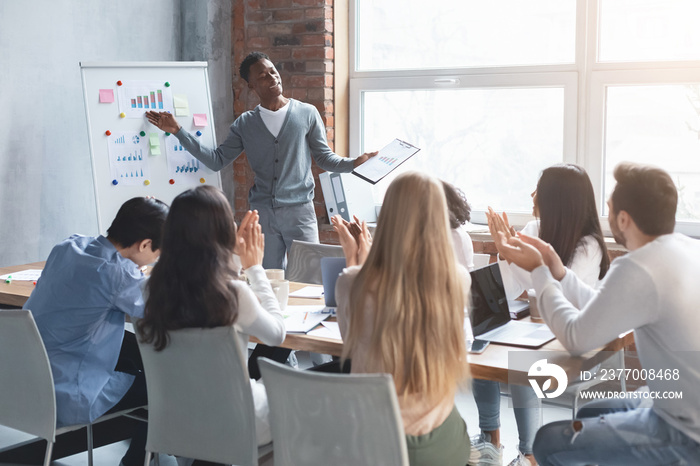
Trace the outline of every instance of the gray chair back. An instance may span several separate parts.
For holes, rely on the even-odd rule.
[[[0,394],[0,424],[54,442],[56,429],[56,408],[53,378],[47,353],[31,312],[27,310],[0,310]]]
[[[320,260],[323,257],[344,257],[342,247],[337,245],[330,245],[294,240],[289,251],[286,273],[286,280],[311,284],[322,284],[322,278]]]
[[[258,361],[268,395],[273,441],[275,466],[322,466],[334,464],[348,465],[401,466],[409,464],[405,436],[394,384],[390,374],[333,374],[296,370],[263,358]]]
[[[169,344],[161,351],[155,351],[153,345],[144,343],[138,338],[146,376],[149,406],[148,435],[146,449],[148,453],[162,453],[213,462],[246,466],[258,464],[258,450],[256,438],[254,407],[250,382],[235,329],[230,327],[180,329],[169,332]]]

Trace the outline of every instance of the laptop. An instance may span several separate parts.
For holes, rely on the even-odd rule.
[[[546,324],[538,323],[521,322],[512,320],[498,263],[494,263],[470,272],[472,281],[471,294],[470,318],[474,335],[480,339],[489,341],[493,343],[532,348],[538,348],[556,338]]]
[[[343,257],[324,257],[320,259],[322,279],[323,291],[325,303],[325,307],[322,312],[334,314],[337,306],[335,295],[335,290],[337,279],[346,266],[346,259]]]

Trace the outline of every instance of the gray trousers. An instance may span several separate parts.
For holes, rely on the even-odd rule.
[[[317,222],[313,202],[311,201],[304,204],[275,208],[254,206],[250,207],[258,210],[260,217],[260,222],[265,238],[265,244],[263,264],[264,269],[286,269],[286,255],[291,246],[293,240],[297,240],[318,243],[319,239]]]

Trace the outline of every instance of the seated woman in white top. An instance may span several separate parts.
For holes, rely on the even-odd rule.
[[[145,342],[153,344],[157,351],[168,349],[168,331],[186,328],[209,328],[233,325],[239,333],[243,346],[247,345],[249,335],[253,335],[267,345],[279,345],[285,340],[286,332],[279,304],[262,267],[264,241],[256,212],[248,211],[237,231],[230,205],[221,191],[211,186],[201,186],[181,193],[173,202],[164,227],[160,259],[154,267],[146,287],[148,296],[143,319],[136,324]],[[263,385],[251,379],[256,419],[256,430],[258,446],[271,442],[266,392]],[[234,251],[239,257],[251,287],[240,278],[233,257]]]
[[[538,237],[551,244],[564,263],[589,285],[594,286],[606,273],[610,265],[599,220],[591,181],[583,168],[572,164],[558,164],[543,170],[533,194],[533,215],[540,219],[526,224],[523,232],[531,236]],[[475,379],[473,386],[475,398],[479,412],[481,435],[473,440],[475,449],[480,451],[483,459],[493,459],[500,464],[501,451],[500,442],[500,396],[498,383]],[[535,464],[532,448],[536,432],[541,425],[541,404],[531,387],[510,385],[519,437],[519,456],[509,464],[516,466]],[[533,286],[530,273],[513,264],[498,261],[508,299],[514,299]],[[502,218],[490,210],[487,215],[492,236],[501,232],[507,236],[515,234],[504,213]]]
[[[471,219],[471,208],[463,192],[458,188],[444,181],[441,180],[447,204],[453,244],[457,261],[468,270],[474,269],[474,252],[472,240],[463,225]]]
[[[440,181],[419,172],[407,172],[397,177],[388,188],[377,224],[374,241],[370,245],[369,234],[364,223],[356,239],[339,217],[334,217],[333,222],[340,235],[348,266],[339,277],[336,286],[338,322],[344,342],[342,358],[352,358],[352,373],[388,373],[393,376],[402,416],[411,466],[465,466],[469,458],[469,440],[465,423],[455,408],[454,399],[458,385],[468,379],[468,366],[463,328],[465,304],[468,298],[470,278],[466,270],[455,262],[444,194]]]

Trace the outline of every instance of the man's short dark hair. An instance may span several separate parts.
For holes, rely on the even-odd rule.
[[[162,231],[169,209],[165,203],[154,198],[136,197],[127,201],[122,205],[107,232],[108,238],[121,246],[127,248],[138,242],[148,239],[152,240],[152,251],[160,250]]]
[[[250,69],[252,65],[253,65],[259,61],[265,59],[269,60],[269,57],[265,54],[261,52],[255,52],[248,54],[242,62],[239,68],[239,73],[242,78],[247,82],[249,82]]]
[[[673,181],[667,172],[657,167],[627,162],[622,162],[615,167],[614,176],[617,182],[611,197],[613,214],[616,214],[621,211],[626,211],[634,221],[641,232],[650,236],[656,236],[673,233],[675,225],[675,218],[678,200],[678,193]]]

